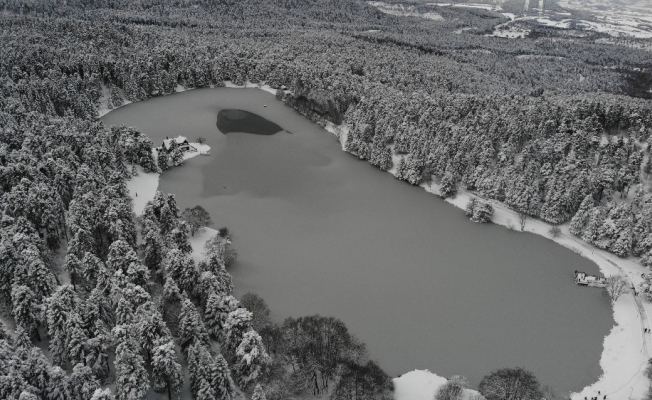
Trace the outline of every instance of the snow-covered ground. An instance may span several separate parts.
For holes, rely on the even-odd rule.
[[[129,192],[136,215],[141,215],[147,202],[153,199],[158,187],[158,183],[160,174],[156,173],[145,173],[143,169],[138,165],[136,165],[138,175],[132,177],[127,183],[127,188]]]

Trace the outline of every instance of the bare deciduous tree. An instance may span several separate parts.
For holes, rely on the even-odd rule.
[[[468,382],[464,376],[455,375],[450,378],[446,383],[439,388],[435,396],[434,400],[457,400],[461,398],[464,390],[468,385]]]
[[[628,287],[626,282],[621,275],[614,275],[607,278],[606,290],[608,294],[613,301],[616,301],[620,296],[628,291]]]
[[[522,231],[524,231],[525,224],[527,219],[527,215],[524,213],[520,212],[518,215],[520,227],[521,232]]]
[[[543,394],[538,381],[534,374],[522,368],[504,368],[495,371],[483,378],[479,385],[479,392],[488,400],[509,400],[513,399],[524,400],[540,400]]]

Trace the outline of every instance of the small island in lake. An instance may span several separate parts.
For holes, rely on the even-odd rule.
[[[260,135],[272,135],[284,130],[280,126],[256,114],[247,111],[234,109],[227,109],[218,111],[216,126],[224,134],[235,132],[241,132]]]

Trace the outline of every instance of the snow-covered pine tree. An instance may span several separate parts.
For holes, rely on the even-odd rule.
[[[443,198],[455,197],[457,190],[457,184],[454,177],[452,173],[447,172],[442,179],[440,186],[440,196]]]
[[[475,222],[485,223],[490,222],[494,211],[492,206],[490,202],[484,201],[477,201],[474,210],[471,220]]]
[[[148,267],[150,271],[155,271],[159,269],[163,261],[163,241],[158,231],[153,229],[147,232],[143,239],[142,245],[143,251],[143,258],[144,264]]]
[[[189,299],[185,299],[182,303],[181,311],[179,317],[179,333],[178,335],[180,343],[182,349],[186,352],[189,346],[194,344],[199,345],[209,345],[210,343],[207,331],[195,307]]]
[[[48,400],[67,400],[73,398],[70,389],[70,385],[68,376],[59,366],[53,366],[50,371],[50,376],[48,382],[46,398]]]
[[[238,308],[239,302],[232,295],[221,296],[215,293],[211,293],[206,303],[206,309],[204,315],[207,327],[212,336],[221,341],[225,339],[226,333],[224,330],[228,314]]]
[[[157,166],[158,164],[159,169],[163,172],[167,171],[169,168],[169,156],[167,151],[162,147],[160,151],[158,151]]]
[[[115,395],[111,392],[111,390],[107,388],[108,389],[96,389],[91,398],[91,400],[114,400],[116,399]]]
[[[12,286],[11,304],[12,302],[12,312],[16,325],[21,328],[30,336],[36,336],[39,341],[41,340],[38,331],[38,317],[40,313],[40,308],[36,301],[35,294],[26,286],[16,284]]]
[[[244,308],[239,307],[228,313],[223,329],[224,329],[224,343],[228,349],[233,349],[240,344],[244,334],[248,331],[252,329],[251,323],[252,325],[253,314]]]
[[[117,325],[113,331],[113,335],[118,344],[115,351],[115,372],[116,376],[115,385],[116,394],[118,400],[130,400],[143,398],[149,389],[149,383],[148,374],[145,368],[145,364],[140,354],[140,349],[136,340],[133,336],[133,327],[129,325]]]
[[[151,357],[152,373],[154,380],[154,389],[158,391],[167,391],[169,400],[172,400],[172,394],[178,395],[183,384],[183,378],[182,369],[177,357],[173,341],[169,340],[165,342],[160,342],[153,348]]]
[[[468,216],[473,216],[477,201],[475,197],[470,197],[465,208],[465,215]]]
[[[261,338],[258,333],[251,329],[243,335],[242,340],[236,349],[236,362],[234,368],[237,381],[241,388],[245,388],[257,380],[271,361],[269,356],[266,351]]]
[[[582,235],[589,218],[589,213],[593,206],[594,202],[592,194],[588,194],[583,200],[579,208],[571,220],[570,227],[570,231],[573,235],[580,236]]]
[[[73,398],[83,400],[90,400],[94,393],[99,387],[99,382],[95,379],[90,368],[82,364],[76,364],[70,377],[70,391],[73,397]]]
[[[260,384],[256,384],[256,386],[252,395],[252,396],[251,400],[266,400],[266,397],[264,392]]]
[[[172,240],[179,250],[183,252],[188,254],[192,253],[192,248],[189,242],[189,233],[190,229],[187,222],[181,221],[178,225],[178,227],[172,230],[171,234]]]
[[[167,253],[166,260],[166,275],[173,279],[180,289],[189,293],[194,293],[196,284],[199,277],[199,273],[193,260],[189,254],[184,253],[177,249],[172,249]]]

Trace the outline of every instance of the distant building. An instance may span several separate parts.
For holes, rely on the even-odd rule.
[[[169,152],[172,148],[172,142],[176,142],[177,147],[179,147],[182,152],[191,151],[197,151],[193,146],[192,147],[186,137],[182,136],[178,136],[178,137],[171,139],[168,138],[164,140],[162,145],[155,150],[160,151],[164,149]]]

